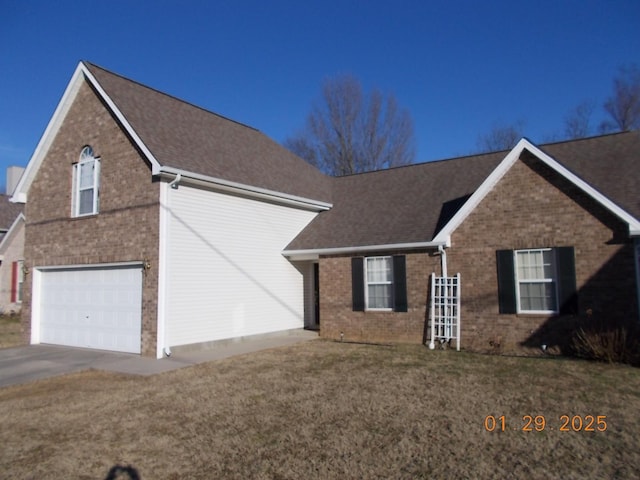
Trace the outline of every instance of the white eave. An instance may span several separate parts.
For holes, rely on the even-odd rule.
[[[264,201],[268,201],[276,203],[314,211],[325,211],[332,208],[332,204],[308,198],[297,196],[262,188],[186,171],[172,167],[160,167],[152,172],[155,175],[163,177],[174,178],[180,176],[180,183],[189,184],[211,189],[217,191],[244,196]]]
[[[335,255],[393,251],[410,250],[437,249],[445,244],[433,241],[428,242],[415,242],[407,243],[385,244],[344,247],[322,248],[315,249],[285,250],[281,254],[292,260],[313,260],[317,259],[322,255]]]
[[[620,207],[600,192],[563,166],[558,162],[526,139],[522,138],[493,171],[453,217],[440,231],[433,240],[433,243],[440,243],[449,246],[451,242],[451,235],[503,177],[520,157],[525,149],[583,191],[623,221],[628,224],[630,236],[640,236],[640,221]]]

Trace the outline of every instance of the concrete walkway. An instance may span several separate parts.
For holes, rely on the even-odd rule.
[[[204,350],[175,352],[170,358],[155,359],[132,354],[47,345],[34,345],[4,349],[0,349],[0,387],[25,383],[40,379],[84,370],[93,369],[139,375],[151,375],[178,369],[188,366],[268,349],[286,346],[318,338],[318,333],[305,330],[293,330],[277,334],[272,334],[216,343],[210,349]]]

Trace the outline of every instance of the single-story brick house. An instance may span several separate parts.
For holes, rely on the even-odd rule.
[[[430,342],[430,286],[435,279],[459,271],[457,332],[465,348],[484,349],[490,344],[554,344],[565,317],[576,318],[586,311],[612,320],[638,318],[638,239],[640,232],[637,165],[640,154],[640,136],[635,132],[537,147],[524,138],[513,150],[330,179],[256,130],[147,87],[86,62],[80,62],[12,198],[26,204],[25,271],[29,272],[24,290],[23,323],[30,341],[140,353],[158,358],[176,349],[230,339],[306,327],[319,328],[322,337],[362,341]]]
[[[23,263],[24,257],[24,240],[25,222],[23,212],[23,205],[10,202],[10,195],[0,195],[0,313],[10,314],[14,312],[20,312],[22,303],[22,296],[24,277]],[[8,187],[6,191],[12,191]]]

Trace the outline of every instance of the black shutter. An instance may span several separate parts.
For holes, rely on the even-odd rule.
[[[397,256],[393,256],[393,277],[394,299],[394,311],[399,312],[407,312],[408,310],[406,279],[406,260],[404,255],[399,255]]]
[[[559,310],[560,314],[575,314],[578,310],[578,305],[575,268],[575,253],[573,247],[561,247],[555,248],[557,265],[558,281],[558,294]]]
[[[353,257],[351,262],[352,270],[352,305],[353,311],[365,311],[364,278],[364,274],[363,257]]]
[[[497,262],[498,285],[499,313],[504,314],[514,314],[517,312],[516,299],[516,292],[514,264],[514,254],[513,250],[500,250],[496,252]]]

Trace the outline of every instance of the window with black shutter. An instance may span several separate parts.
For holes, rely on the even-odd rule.
[[[372,310],[406,312],[408,308],[406,278],[406,259],[404,255],[391,256],[352,257],[352,307],[354,311]]]
[[[574,253],[574,247],[558,247],[515,250],[500,250],[496,252],[498,282],[499,312],[505,314],[521,313],[546,314],[560,313],[565,314],[575,313],[577,309],[577,296]]]

